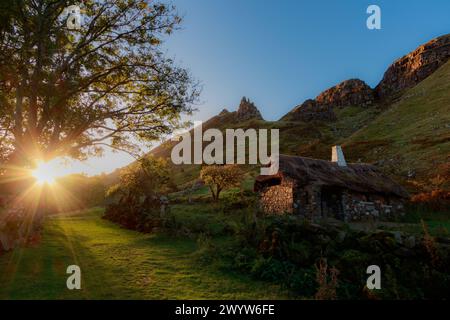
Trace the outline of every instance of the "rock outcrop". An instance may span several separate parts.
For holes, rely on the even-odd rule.
[[[313,99],[308,99],[300,105],[295,108],[291,111],[289,115],[291,120],[308,121],[317,120],[332,121],[336,119],[335,113],[334,113],[332,108],[328,106],[320,105]]]
[[[236,113],[237,119],[239,121],[243,121],[251,119],[263,120],[263,119],[260,112],[253,102],[252,102],[244,96],[241,100],[239,107]]]
[[[205,130],[211,128],[223,128],[224,126],[231,125],[229,126],[235,125],[240,122],[242,122],[253,119],[258,120],[263,120],[260,112],[253,102],[245,97],[243,97],[237,110],[235,111],[230,111],[225,108],[218,114],[209,119],[203,123],[203,129]]]
[[[226,115],[230,113],[225,107],[218,115],[221,116]]]
[[[336,119],[333,109],[346,106],[361,106],[366,107],[371,105],[374,103],[375,97],[373,90],[363,81],[358,79],[351,79],[344,81],[333,87],[326,90],[318,95],[314,100],[309,99],[293,109],[284,119],[289,118],[293,120],[309,121],[314,120],[319,120],[332,121]]]
[[[369,106],[373,104],[374,100],[374,93],[372,89],[363,81],[359,79],[351,79],[344,81],[333,87],[326,90],[317,96],[315,100],[316,100],[317,104],[324,106],[328,106],[332,108],[338,107],[349,106]]]
[[[395,96],[403,91],[416,85],[434,72],[450,58],[450,33],[432,40],[427,43],[422,45],[412,52],[394,62],[387,70],[384,74],[383,78],[375,89],[380,99],[388,99]]]
[[[344,81],[333,87],[328,89],[321,93],[313,100],[307,100],[302,104],[296,107],[281,119],[301,120],[305,121],[316,120],[334,120],[335,117],[333,109],[337,107],[352,106],[361,106],[366,107],[374,104],[375,100],[388,100],[394,98],[400,94],[406,89],[413,87],[430,75],[450,59],[450,33],[432,40],[403,57],[394,62],[385,72],[383,78],[375,89],[370,88],[364,81],[357,79],[352,79]]]

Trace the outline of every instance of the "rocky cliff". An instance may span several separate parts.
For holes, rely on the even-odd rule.
[[[448,34],[434,39],[425,44],[420,46],[412,52],[395,61],[387,70],[384,74],[383,78],[375,89],[379,97],[383,99],[394,97],[404,90],[414,86],[426,78],[434,72],[450,58],[450,34]]]
[[[332,108],[336,107],[349,106],[369,106],[373,104],[374,100],[374,94],[372,89],[363,81],[359,79],[350,79],[345,81],[344,81],[333,87],[326,90],[320,94],[315,99],[318,105],[323,106],[328,106]]]
[[[363,81],[358,79],[350,79],[340,83],[337,85],[326,90],[321,93],[314,99],[309,99],[300,105],[294,108],[284,119],[307,121],[314,120],[335,120],[334,108],[348,106],[369,106],[374,103],[375,97],[373,90]]]
[[[361,106],[366,107],[372,105],[380,100],[390,100],[396,97],[406,89],[413,87],[436,71],[441,66],[450,59],[450,33],[432,40],[425,44],[420,46],[415,50],[394,62],[386,71],[381,82],[377,85],[375,89],[370,88],[364,81],[357,79],[352,79],[344,81],[333,87],[326,90],[321,93],[313,100],[310,99],[299,105],[281,119],[300,120],[304,121],[317,120],[331,120],[335,119],[333,109],[337,107],[350,106]]]
[[[251,119],[263,120],[263,119],[260,112],[253,102],[252,102],[244,96],[241,100],[240,104],[236,113],[237,119],[239,121],[243,121]]]
[[[308,99],[300,105],[295,108],[286,116],[283,118],[286,119],[304,121],[319,120],[332,121],[336,119],[335,114],[330,106],[324,105],[319,105],[316,101],[312,99]]]

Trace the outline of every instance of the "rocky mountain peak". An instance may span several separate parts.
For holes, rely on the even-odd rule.
[[[365,107],[373,104],[375,97],[373,90],[363,81],[358,79],[348,79],[322,92],[314,99],[308,99],[300,105],[296,107],[288,114],[291,119],[296,120],[308,121],[315,120],[326,120],[331,121],[337,119],[333,110],[335,108],[350,106],[361,106]]]
[[[241,100],[240,104],[237,111],[237,120],[240,121],[244,121],[250,119],[254,119],[263,120],[263,119],[260,112],[253,102],[252,102],[244,96]]]
[[[219,114],[219,116],[225,115],[231,113],[225,108],[223,109],[222,110]]]
[[[319,105],[316,100],[312,99],[308,99],[293,109],[290,113],[291,119],[294,120],[308,121],[315,120],[320,120],[331,121],[336,119],[335,114],[330,106],[324,105]]]
[[[376,88],[376,92],[381,99],[392,97],[406,89],[411,88],[430,75],[446,62],[450,57],[450,34],[448,34],[434,39],[419,47],[410,53],[395,61],[385,72],[383,78]]]
[[[328,106],[332,108],[336,107],[349,106],[369,106],[373,104],[374,100],[374,94],[372,89],[363,81],[359,79],[350,79],[342,82],[324,91],[315,98],[316,102],[320,105],[324,106]]]

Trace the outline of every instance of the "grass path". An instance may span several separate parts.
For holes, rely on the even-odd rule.
[[[107,221],[101,219],[101,210],[89,210],[76,215],[55,217],[47,221],[42,241],[39,245],[33,248],[18,249],[0,257],[0,299],[240,299],[274,299],[287,297],[278,287],[255,281],[245,276],[198,266],[192,255],[196,248],[195,241],[156,235],[147,235],[123,229]],[[82,289],[70,291],[66,287],[66,267],[73,264],[80,266],[82,274]]]

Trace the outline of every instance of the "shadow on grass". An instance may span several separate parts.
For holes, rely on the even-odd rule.
[[[247,277],[201,267],[192,256],[196,249],[196,244],[193,240],[169,237],[162,235],[148,235],[124,229],[110,222],[100,219],[98,215],[86,214],[84,218],[78,215],[75,219],[65,217],[52,219],[47,222],[42,242],[38,247],[19,249],[0,257],[0,280],[2,284],[0,291],[0,298],[5,299],[202,299],[252,299],[285,298],[286,296],[279,291],[278,287],[255,281]],[[80,266],[82,274],[82,290],[68,290],[66,286],[67,277],[66,270],[68,266],[74,264]]]

